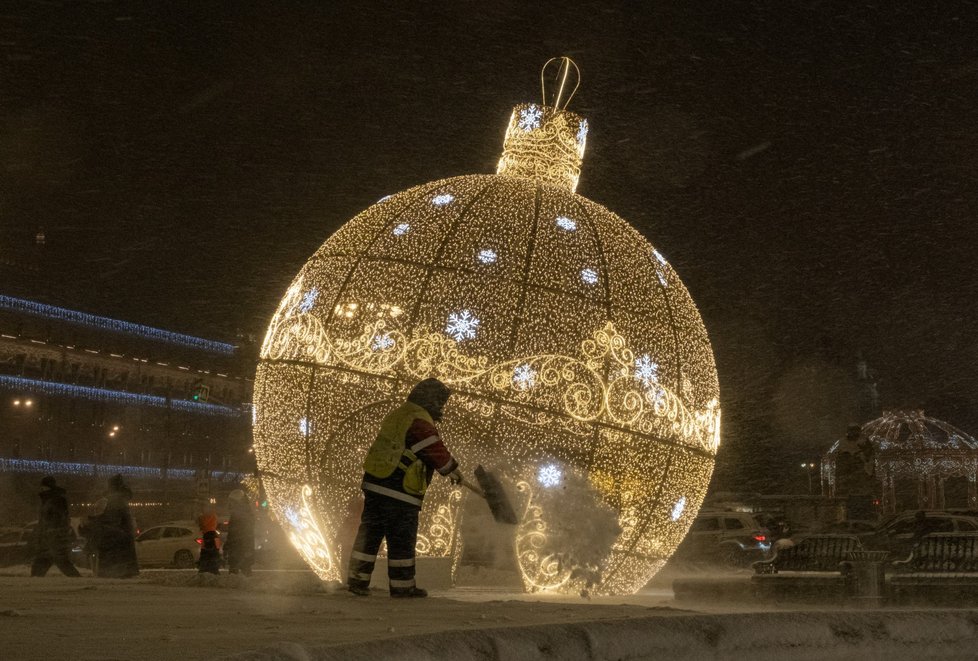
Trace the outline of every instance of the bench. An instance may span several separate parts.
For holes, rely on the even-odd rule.
[[[893,598],[900,600],[950,601],[957,602],[964,596],[978,597],[978,533],[932,533],[924,536],[907,559],[891,563],[892,572],[889,578],[889,585]]]
[[[779,548],[771,559],[756,562],[752,564],[755,573],[751,578],[755,597],[780,599],[799,598],[807,601],[815,599],[842,599],[847,594],[847,580],[839,564],[849,560],[851,552],[863,550],[859,540],[855,535],[818,534],[806,537],[793,546]]]

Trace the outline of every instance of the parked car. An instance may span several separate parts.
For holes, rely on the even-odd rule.
[[[688,533],[676,552],[674,557],[681,562],[705,562],[736,567],[747,567],[751,562],[766,558],[771,548],[770,531],[759,523],[751,513],[736,511],[701,511],[694,521]]]
[[[27,564],[31,563],[35,554],[35,533],[38,521],[34,521],[22,527],[8,527],[0,528],[0,566],[7,566]],[[70,521],[71,525],[71,537],[70,560],[78,567],[90,567],[89,560],[84,550],[86,539],[79,534],[80,517],[72,517]]]
[[[0,528],[0,567],[27,564],[33,554],[31,546],[33,535],[33,528],[29,529],[22,526]]]
[[[918,524],[916,511],[908,511],[886,520],[873,531],[859,535],[861,542],[868,549],[889,551],[893,559],[903,559],[907,557],[922,535],[933,532],[978,532],[978,518],[970,516],[934,511],[925,512],[923,527]]]
[[[187,569],[195,567],[199,557],[201,546],[203,541],[196,523],[188,520],[168,522],[145,529],[137,536],[135,542],[137,559],[140,567],[173,567]]]

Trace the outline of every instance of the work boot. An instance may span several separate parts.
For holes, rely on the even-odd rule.
[[[370,592],[369,587],[360,585],[348,585],[348,590],[353,594],[359,596],[369,596]]]
[[[428,596],[428,594],[426,590],[416,587],[412,587],[405,589],[391,590],[390,595],[393,598],[424,598]]]

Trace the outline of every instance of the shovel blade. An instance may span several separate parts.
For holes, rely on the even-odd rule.
[[[497,477],[479,465],[474,472],[476,478],[485,496],[487,503],[496,522],[512,525],[518,524],[518,518],[501,483]]]

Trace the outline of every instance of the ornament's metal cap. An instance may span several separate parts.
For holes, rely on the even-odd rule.
[[[544,100],[547,100],[546,72],[552,63],[560,62],[550,105],[542,104],[520,104],[515,107],[505,136],[503,152],[497,168],[497,174],[513,176],[537,178],[575,191],[578,183],[588,129],[587,119],[565,109],[579,84],[579,73],[577,67],[569,57],[551,59],[544,67],[541,73]],[[574,83],[574,89],[564,98],[571,79]]]

